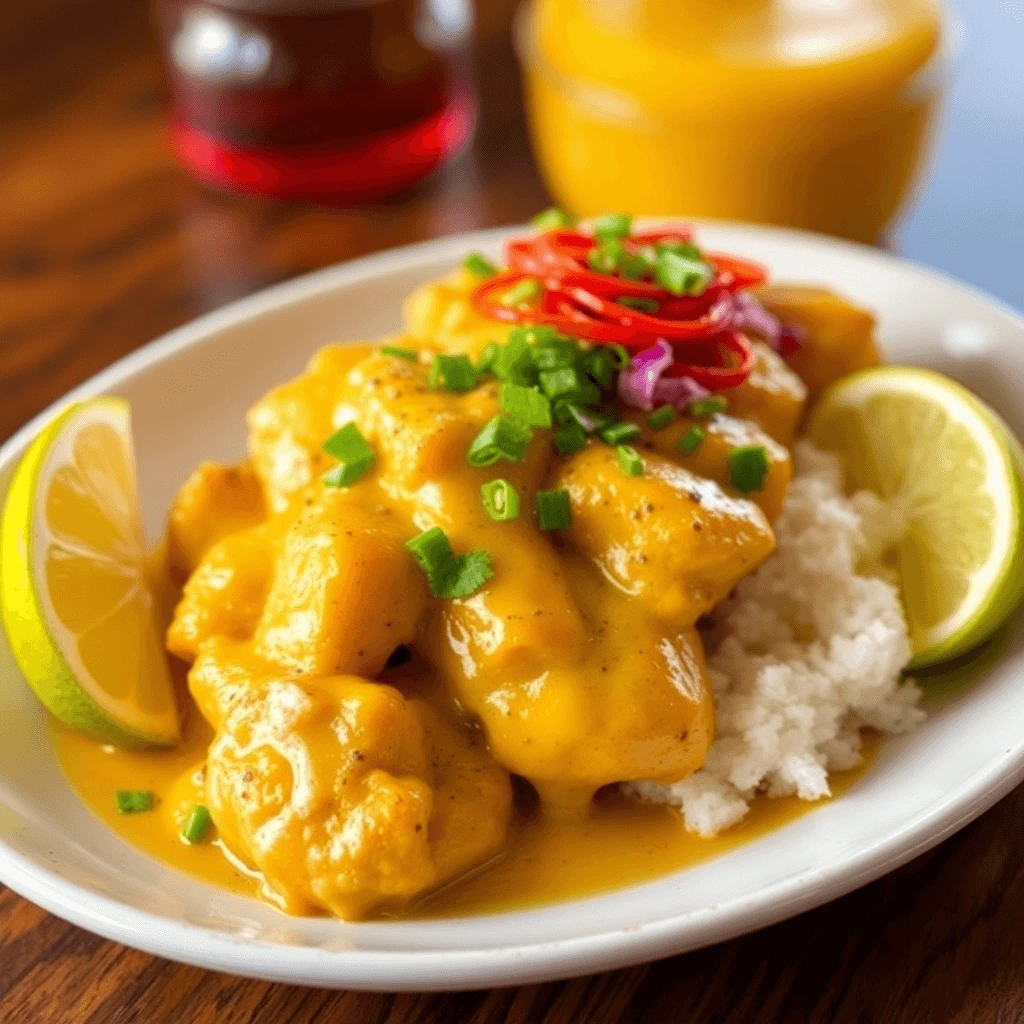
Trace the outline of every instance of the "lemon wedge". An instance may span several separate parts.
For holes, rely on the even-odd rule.
[[[813,442],[842,456],[849,490],[871,489],[883,500],[888,537],[880,562],[894,569],[901,585],[915,653],[911,667],[922,667],[950,659],[972,649],[1002,623],[1024,594],[1024,547],[1021,543],[1022,495],[1019,467],[1024,465],[1024,454],[1009,429],[992,410],[962,386],[941,374],[919,368],[883,366],[851,374],[834,384],[822,398],[809,423],[808,434]]]
[[[28,449],[14,475],[2,513],[0,606],[15,660],[38,698],[58,719],[98,741],[121,746],[165,746],[177,742],[180,735],[174,688],[161,644],[154,597],[148,581],[128,402],[113,398],[97,398],[70,406],[45,428]]]

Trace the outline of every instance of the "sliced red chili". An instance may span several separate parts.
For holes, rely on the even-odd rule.
[[[472,304],[481,315],[509,323],[546,323],[565,333],[599,343],[616,343],[635,349],[648,347],[663,338],[672,344],[677,357],[669,375],[691,377],[703,386],[716,390],[733,387],[746,378],[754,364],[754,352],[744,336],[731,329],[735,314],[732,293],[758,286],[768,278],[762,265],[736,257],[714,253],[704,257],[715,269],[714,279],[700,296],[674,296],[654,281],[626,279],[617,274],[601,274],[590,267],[586,258],[598,241],[585,232],[559,229],[531,238],[512,239],[506,246],[507,272],[483,283],[473,292]],[[671,241],[690,243],[693,234],[687,225],[672,225],[662,229],[635,233],[622,241],[628,252],[635,254],[643,247]],[[545,288],[538,306],[508,307],[501,303],[501,296],[525,276],[541,280]],[[640,311],[620,300],[631,298],[653,300],[659,304],[655,313]]]
[[[753,369],[756,361],[756,354],[746,337],[738,332],[726,332],[712,339],[721,357],[722,350],[736,361],[732,365],[725,366],[686,362],[684,357],[678,357],[675,363],[666,370],[666,376],[680,377],[684,376],[689,377],[709,390],[714,391],[736,387],[745,380]]]
[[[740,291],[758,287],[766,282],[768,278],[767,269],[758,263],[740,258],[721,254],[705,254],[704,258],[717,269],[722,277],[730,276],[731,280],[727,286],[732,291]]]
[[[632,329],[640,335],[660,337],[670,342],[706,338],[710,334],[728,329],[732,321],[733,307],[727,296],[715,305],[705,314],[693,320],[675,320],[649,314],[623,306],[595,295],[582,288],[570,288],[569,293],[576,302],[598,315]]]

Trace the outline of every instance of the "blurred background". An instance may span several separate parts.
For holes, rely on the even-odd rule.
[[[612,209],[787,223],[879,244],[963,278],[1021,309],[1024,299],[1024,4],[1015,0],[730,0],[486,0],[34,0],[0,7],[0,398],[18,396],[17,406],[0,400],[0,438],[75,383],[131,349],[200,313],[280,279],[385,247],[479,227],[522,221],[553,200],[579,215]]]

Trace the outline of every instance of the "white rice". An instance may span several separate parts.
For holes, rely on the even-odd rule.
[[[911,653],[907,626],[897,590],[886,580],[857,573],[858,562],[877,545],[864,533],[885,528],[877,498],[867,494],[845,497],[840,461],[805,441],[795,448],[796,472],[776,527],[777,551],[717,608],[708,639],[710,676],[717,702],[717,734],[704,766],[688,779],[669,785],[641,781],[630,788],[644,798],[681,807],[687,829],[709,837],[743,818],[756,792],[816,800],[829,795],[828,770],[851,768],[860,761],[860,726],[871,726],[890,733],[910,730],[924,718],[916,685],[900,680]]]

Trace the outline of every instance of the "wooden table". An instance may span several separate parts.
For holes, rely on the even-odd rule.
[[[159,68],[144,9],[111,0],[40,0],[32,5],[3,5],[0,29],[0,439],[82,379],[177,324],[272,282],[375,250],[460,230],[521,220],[544,203],[543,190],[528,155],[511,55],[498,52],[483,60],[484,128],[469,154],[415,193],[383,206],[340,212],[214,195],[189,181],[169,160],[162,135]],[[745,938],[656,964],[557,984],[469,994],[392,996],[307,990],[243,980],[166,962],[107,942],[60,921],[0,887],[0,1021],[4,1024],[313,1024],[569,1024],[668,1024],[685,1021],[786,1022],[1006,1021],[1024,1020],[1024,861],[1019,823],[1024,810],[1023,788],[954,838],[886,878],[819,910]]]

